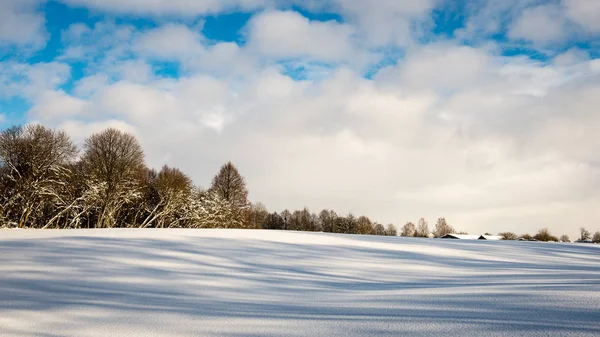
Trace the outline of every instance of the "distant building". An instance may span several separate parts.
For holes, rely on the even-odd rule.
[[[471,240],[501,240],[501,236],[480,235],[475,235],[455,234],[448,234],[440,238],[445,239],[452,239]]]
[[[472,235],[456,234],[448,234],[440,238],[445,239],[453,239],[472,240],[478,240],[480,236],[476,235]]]
[[[577,240],[573,242],[578,243],[590,243],[590,244],[594,243],[593,241],[589,239],[583,240],[579,239],[581,240]]]
[[[482,235],[477,239],[482,240],[500,240],[503,238],[500,236],[484,235]]]

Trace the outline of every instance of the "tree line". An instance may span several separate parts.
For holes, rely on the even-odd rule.
[[[78,148],[65,132],[34,124],[15,126],[0,132],[0,227],[73,229],[79,228],[237,228],[328,232],[334,233],[416,237],[442,237],[448,234],[468,234],[456,230],[443,218],[439,218],[431,231],[427,221],[421,218],[416,225],[411,222],[406,223],[399,232],[393,224],[383,225],[364,216],[341,215],[332,210],[323,210],[317,214],[306,209],[270,213],[262,203],[249,203],[245,179],[231,162],[224,164],[213,179],[210,188],[204,189],[194,185],[190,177],[177,168],[164,165],[160,170],[148,168],[144,160],[144,152],[137,139],[132,135],[112,128],[93,134],[84,141],[82,149]],[[508,232],[498,234],[505,240],[570,241],[567,235],[556,238],[545,228],[533,236],[526,234],[521,236]],[[580,240],[600,243],[600,231],[592,235],[582,227]]]
[[[195,186],[189,176],[177,168],[164,166],[159,171],[146,167],[144,153],[138,141],[133,135],[111,128],[92,135],[84,141],[82,149],[78,148],[65,132],[34,124],[23,126],[15,126],[0,132],[0,226],[22,228],[64,229],[89,228],[240,228],[311,231],[354,234],[397,235],[396,228],[391,224],[386,226],[372,221],[366,216],[356,217],[352,214],[341,216],[330,210],[324,210],[317,215],[307,209],[269,213],[263,204],[250,204],[245,180],[231,161],[222,166],[208,189]]]
[[[243,204],[248,191],[232,192],[240,183],[232,173],[233,165],[225,165],[208,191],[195,187],[189,177],[178,169],[166,166],[158,171],[145,166],[143,151],[135,136],[112,128],[92,135],[85,140],[81,152],[65,132],[50,129],[40,125],[27,125],[8,128],[0,133],[0,223],[6,227],[29,228],[57,228],[170,227],[244,227]]]

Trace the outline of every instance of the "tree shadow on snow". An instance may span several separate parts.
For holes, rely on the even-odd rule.
[[[6,272],[0,276],[0,312],[17,311],[44,312],[71,309],[77,310],[98,309],[105,313],[141,315],[165,314],[182,315],[200,320],[223,319],[249,319],[306,324],[330,324],[341,330],[351,326],[355,335],[437,334],[433,332],[414,328],[438,326],[472,329],[472,335],[495,332],[545,334],[576,332],[580,334],[600,334],[598,303],[600,288],[600,257],[597,250],[568,246],[515,245],[507,247],[506,243],[478,242],[471,243],[435,242],[389,238],[353,237],[349,240],[403,244],[435,244],[441,247],[474,253],[472,257],[461,258],[400,250],[379,249],[363,245],[351,246],[293,244],[259,240],[227,239],[189,236],[177,238],[115,238],[88,236],[66,236],[47,239],[0,240],[0,259]],[[522,261],[482,259],[477,254],[514,249],[524,255]],[[595,301],[563,303],[569,294],[583,292]],[[251,336],[252,332],[241,334],[224,332],[218,335]],[[528,257],[546,255],[546,263]]]

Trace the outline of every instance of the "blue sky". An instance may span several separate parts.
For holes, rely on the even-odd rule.
[[[262,201],[273,209],[308,207],[369,214],[384,222],[415,221],[420,217],[446,216],[466,230],[485,224],[493,231],[494,226],[560,226],[584,213],[600,221],[600,215],[589,206],[599,200],[598,143],[595,133],[600,124],[597,111],[600,77],[600,3],[586,0],[459,0],[382,0],[377,3],[359,0],[300,1],[296,0],[151,1],[37,0],[0,0],[0,127],[35,122],[66,130],[78,142],[103,127],[117,127],[136,134],[146,148],[148,165],[157,167],[165,163],[183,168],[201,186],[224,161],[232,160],[246,172],[254,201]],[[447,168],[437,167],[442,160]]]

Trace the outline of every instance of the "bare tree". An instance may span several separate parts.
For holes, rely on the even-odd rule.
[[[518,237],[517,234],[516,234],[512,232],[503,232],[498,234],[501,238],[501,240],[517,240]]]
[[[423,218],[421,218],[417,227],[417,230],[415,234],[416,237],[429,237],[430,232],[429,229],[427,221]]]
[[[297,231],[302,230],[301,219],[301,211],[297,210],[291,214],[291,215],[288,220],[287,228],[288,230]]]
[[[539,241],[549,241],[558,242],[558,238],[556,236],[552,235],[548,229],[549,228],[541,228],[533,237],[533,238]]]
[[[275,213],[268,215],[263,225],[264,230],[265,229],[278,230],[283,230],[284,228],[284,220],[279,214]]]
[[[66,183],[71,173],[70,166],[78,152],[76,147],[64,132],[51,130],[40,125],[34,125],[30,124],[23,127],[12,127],[0,133],[0,185],[2,189],[0,197],[0,220],[13,222],[19,227],[40,227],[53,218],[52,213],[60,213],[69,206],[65,196]]]
[[[375,235],[382,236],[386,235],[385,227],[381,224],[377,223],[374,226],[374,231]]]
[[[326,210],[324,210],[319,213],[319,220],[323,229],[324,232],[328,232],[330,233],[334,232],[337,215],[334,211]]]
[[[290,221],[291,221],[292,213],[287,209],[281,212],[281,217],[283,218],[284,222],[284,228],[282,229],[286,230],[288,229]]]
[[[248,192],[244,178],[240,174],[237,168],[230,162],[229,162],[222,166],[218,174],[213,179],[211,187],[208,191],[215,193],[225,200],[231,203],[236,207],[240,208],[245,208],[249,205],[248,198]]]
[[[336,233],[351,234],[355,234],[357,229],[357,220],[355,216],[351,213],[350,213],[345,217],[337,217],[335,220],[334,232]]]
[[[592,238],[591,233],[586,229],[582,227],[581,229],[580,227],[580,240],[584,241]]]
[[[232,203],[222,198],[219,194],[211,192],[198,191],[190,204],[188,213],[194,217],[188,220],[193,223],[192,228],[244,228],[244,224],[245,220],[244,215],[239,208],[235,207]]]
[[[298,230],[307,231],[316,231],[316,224],[313,220],[312,215],[310,212],[308,208],[304,208],[303,210],[299,212],[298,225]]]
[[[112,227],[116,225],[119,213],[124,205],[133,201],[141,196],[139,189],[141,172],[144,167],[144,157],[143,150],[134,136],[115,129],[111,128],[87,138],[84,145],[84,154],[82,159],[85,169],[85,173],[91,185],[100,188],[102,198],[96,206],[99,216],[97,222],[97,227]]]
[[[560,242],[571,242],[569,236],[567,235],[562,235],[560,238]]]
[[[596,232],[595,232],[592,238],[592,241],[595,243],[600,243],[600,231]]]
[[[268,211],[265,205],[261,203],[257,203],[255,204],[251,204],[246,213],[246,221],[247,223],[246,228],[251,228],[256,229],[263,228],[266,221],[269,215]]]
[[[178,169],[164,166],[158,174],[154,178],[150,178],[149,185],[152,196],[149,202],[151,209],[149,213],[141,225],[141,227],[148,227],[154,224],[158,227],[181,227],[180,220],[183,211],[193,191],[193,184],[190,178]]]
[[[557,242],[560,240],[559,239],[552,235],[548,229],[549,228],[542,228],[544,229],[540,229],[536,235],[534,235],[534,239],[535,239],[539,241],[543,241],[547,242],[550,241]]]
[[[406,237],[412,237],[416,236],[417,231],[417,227],[412,222],[408,222],[402,227],[402,231],[401,236]]]
[[[445,218],[439,218],[436,223],[435,228],[433,233],[436,238],[442,237],[448,234],[450,234],[455,233],[455,229],[446,222]]]
[[[357,234],[368,235],[374,234],[374,229],[373,224],[369,218],[365,216],[360,216],[357,221]]]
[[[521,235],[520,238],[521,239],[529,241],[532,241],[534,238],[529,234],[528,233]]]
[[[398,234],[398,232],[396,226],[392,224],[388,224],[386,228],[385,232],[387,236],[397,236]]]
[[[311,223],[312,223],[314,227],[314,231],[319,232],[323,232],[323,227],[321,223],[318,215],[314,213],[311,213]]]

